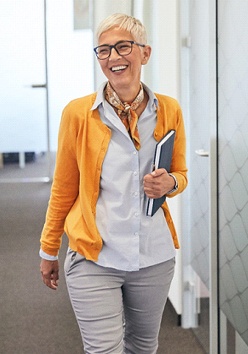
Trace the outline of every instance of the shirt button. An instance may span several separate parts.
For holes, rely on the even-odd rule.
[[[138,232],[135,232],[134,234],[135,236],[139,236]]]
[[[133,154],[136,155],[137,155],[137,151],[134,151]]]
[[[135,214],[135,217],[138,217],[139,215],[139,213],[137,211]]]
[[[137,171],[134,171],[134,176],[137,176]]]

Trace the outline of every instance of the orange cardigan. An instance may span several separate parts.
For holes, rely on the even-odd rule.
[[[57,157],[54,176],[46,218],[41,237],[41,249],[49,255],[57,255],[60,248],[62,236],[65,231],[69,239],[69,247],[83,255],[90,260],[96,261],[102,246],[102,239],[95,222],[97,200],[99,192],[101,169],[111,136],[111,130],[101,121],[98,109],[90,110],[96,98],[96,93],[71,101],[65,108],[63,112],[59,132]],[[171,172],[178,180],[178,189],[167,197],[172,197],[183,191],[187,185],[187,171],[185,157],[186,146],[184,125],[181,110],[177,101],[167,96],[156,94],[158,101],[157,122],[153,137],[158,141],[171,129],[176,129],[176,134],[171,167]],[[166,201],[162,206],[170,230],[173,238],[175,247],[179,248],[177,235]]]

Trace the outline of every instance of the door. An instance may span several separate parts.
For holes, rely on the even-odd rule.
[[[0,1],[0,34],[1,38],[0,73],[0,128],[0,182],[6,182],[49,181],[52,177],[57,144],[58,131],[62,110],[70,100],[93,92],[94,86],[94,71],[93,32],[87,23],[91,23],[91,9],[78,6],[73,7],[73,0],[50,0],[22,0]]]
[[[49,149],[47,106],[46,62],[45,37],[45,13],[43,0],[9,0],[0,2],[1,51],[0,60],[0,127],[0,182],[9,181],[20,181],[29,178],[33,179],[49,177],[47,156]]]
[[[248,42],[247,38],[248,28],[247,16],[248,10],[248,2],[240,0],[233,1],[229,0],[218,0],[218,7],[218,123],[218,177],[219,256],[219,285],[220,325],[220,354],[243,354],[248,353],[248,177],[248,98]]]
[[[221,0],[215,1],[202,1],[190,0],[182,3],[183,42],[185,46],[182,50],[183,91],[190,93],[184,96],[184,103],[187,114],[187,133],[190,138],[188,157],[189,161],[189,189],[184,198],[185,222],[184,272],[184,304],[183,323],[187,327],[195,327],[194,332],[208,354],[244,354],[248,352],[248,183],[247,175],[248,169],[248,146],[247,142],[248,122],[248,70],[247,61],[248,57],[247,24],[248,3],[244,1]],[[208,296],[202,298],[202,288]],[[204,301],[210,309],[201,306]]]

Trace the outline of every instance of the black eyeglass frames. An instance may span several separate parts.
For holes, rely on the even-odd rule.
[[[134,44],[143,47],[146,45],[138,43],[134,41],[128,40],[125,41],[120,41],[118,42],[114,45],[101,45],[94,48],[94,51],[98,59],[103,60],[108,58],[109,57],[110,57],[112,49],[114,48],[118,54],[118,55],[123,56],[129,55],[132,51],[133,47]]]

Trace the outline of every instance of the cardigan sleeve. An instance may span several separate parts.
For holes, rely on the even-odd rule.
[[[186,187],[188,183],[187,177],[186,154],[186,137],[184,123],[181,109],[178,104],[175,112],[175,116],[174,121],[176,133],[173,152],[170,172],[176,177],[178,184],[178,189],[175,191],[167,195],[170,198],[182,192]]]
[[[79,171],[77,163],[76,152],[77,126],[77,119],[76,114],[70,104],[63,110],[58,137],[58,146],[54,176],[51,191],[50,199],[48,205],[45,222],[41,236],[41,249],[46,253],[50,255],[57,255],[61,244],[61,240],[64,229],[65,220],[78,195],[79,189]]]
[[[166,195],[170,198],[182,192],[186,187],[188,182],[187,177],[186,154],[186,137],[183,117],[181,108],[178,102],[173,98],[160,94],[156,94],[158,101],[159,105],[157,113],[157,125],[155,129],[155,138],[159,141],[169,130],[174,129],[176,132],[173,151],[170,171],[167,171],[174,175],[176,179],[178,184],[178,188],[173,192]]]

